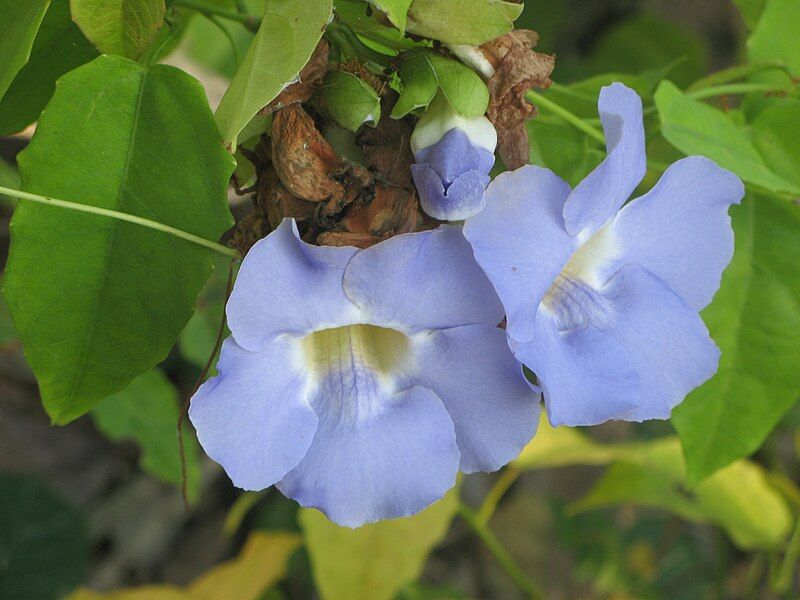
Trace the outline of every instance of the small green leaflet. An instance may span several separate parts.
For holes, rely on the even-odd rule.
[[[117,392],[165,358],[193,312],[194,301],[212,270],[212,253],[207,249],[156,231],[104,217],[20,202],[12,220],[12,241],[5,281],[5,296],[21,338],[28,361],[37,377],[44,405],[54,422],[64,424],[85,413],[103,398]],[[28,148],[18,156],[23,190],[146,217],[214,241],[232,224],[225,193],[234,162],[222,146],[201,84],[180,70],[165,66],[146,68],[121,57],[103,56],[61,78],[57,89]]]
[[[261,25],[243,61],[216,112],[216,119],[225,144],[230,149],[235,148],[239,133],[258,111],[279,94],[286,85],[296,78],[309,59],[332,15],[332,0],[267,0],[264,17]]]
[[[687,97],[674,85],[668,81],[663,81],[655,94],[655,100],[661,120],[663,135],[671,144],[687,155],[700,154],[711,158],[721,166],[734,172],[746,181],[763,187],[772,191],[800,193],[800,187],[774,173],[743,130],[721,111],[699,101]]]
[[[167,482],[177,485],[182,483],[182,470],[176,428],[179,415],[180,399],[176,389],[160,369],[154,369],[139,376],[125,389],[103,400],[91,412],[95,425],[110,439],[118,441],[128,439],[134,440],[141,449],[140,464],[142,469]],[[198,449],[187,425],[183,429],[184,445],[187,469],[187,485],[189,500],[198,498],[200,471]]]
[[[366,0],[371,4],[386,15],[391,23],[395,25],[401,32],[405,32],[408,11],[413,0]]]
[[[430,553],[445,535],[456,512],[458,504],[458,491],[455,487],[444,498],[417,515],[370,524],[357,529],[350,529],[333,524],[320,512],[310,509],[301,509],[299,519],[310,558],[317,588],[323,600],[350,600],[354,598],[368,598],[372,600],[392,600],[402,587],[419,577]]]
[[[413,0],[408,15],[407,29],[410,33],[452,44],[461,44],[478,45],[502,35],[512,30],[514,22],[522,12],[524,5],[500,0]]]
[[[316,106],[338,125],[353,132],[357,131],[362,125],[367,124],[373,127],[377,125],[381,115],[380,98],[372,86],[357,76],[341,70],[330,70],[327,74],[321,87],[314,97],[314,102]]]
[[[43,20],[32,49],[30,59],[20,71],[0,103],[0,136],[21,131],[37,119],[54,92],[56,80],[62,75],[93,59],[99,54],[71,19],[69,4],[69,0],[53,0]]]
[[[166,7],[165,0],[70,0],[72,18],[86,36],[101,52],[120,55],[133,59],[138,59],[163,24]]]
[[[439,88],[455,111],[468,118],[482,116],[487,110],[489,99],[488,88],[476,72],[462,63],[432,50],[426,50],[410,52],[400,64],[399,72],[403,87],[401,94],[392,111],[391,118],[401,118],[413,110],[427,106],[433,99]]]
[[[703,315],[713,338],[722,351],[718,372],[711,380],[690,394],[673,413],[672,420],[682,442],[687,462],[688,482],[693,485],[733,461],[756,451],[783,415],[797,400],[800,386],[800,264],[797,259],[800,254],[800,208],[768,197],[748,197],[741,207],[732,207],[736,248],[733,260],[723,277],[721,288]]]
[[[0,12],[3,16],[3,20],[0,26],[0,98],[2,98],[16,75],[27,61],[29,57],[35,37],[49,4],[49,0],[0,0]]]

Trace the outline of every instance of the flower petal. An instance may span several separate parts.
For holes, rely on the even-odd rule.
[[[441,398],[455,425],[456,439],[461,455],[460,470],[466,473],[497,470],[517,456],[535,434],[540,412],[540,395],[530,388],[522,374],[521,367],[508,348],[505,333],[498,328],[484,325],[476,325],[434,332],[419,341],[418,351],[419,371],[413,377],[419,384],[431,389]]]
[[[261,490],[274,484],[299,463],[308,450],[317,428],[318,418],[306,399],[306,376],[297,368],[291,341],[286,338],[276,339],[259,352],[250,352],[240,347],[231,337],[224,342],[218,366],[219,374],[202,385],[191,399],[189,417],[196,430],[201,446],[210,457],[221,465],[236,486],[250,490]]]
[[[744,192],[743,184],[738,177],[706,158],[697,156],[680,160],[669,168],[650,192],[630,203],[621,210],[613,226],[622,246],[621,261],[639,264],[662,280],[696,310],[702,309],[710,302],[720,283],[722,273],[733,256],[733,235],[728,214],[730,204],[740,202]]]
[[[655,275],[638,265],[628,265],[620,270],[608,283],[602,293],[618,313],[618,319],[610,332],[618,343],[625,348],[634,363],[642,384],[642,398],[636,410],[625,418],[628,420],[667,419],[672,409],[692,390],[710,378],[716,372],[719,356],[719,350],[709,336],[708,330],[695,309],[690,306]]]
[[[503,309],[488,279],[475,261],[470,247],[457,226],[443,226],[435,230],[396,236],[360,252],[348,265],[344,278],[344,287],[349,298],[370,316],[373,323],[390,327],[396,324],[403,328],[436,329],[471,324],[496,324],[502,319]]]
[[[639,377],[630,356],[607,332],[590,325],[584,325],[560,332],[557,321],[543,307],[536,315],[536,334],[531,342],[511,346],[518,359],[535,372],[543,390],[548,419],[553,426],[564,425],[574,426],[595,425],[613,419],[625,419],[637,406],[642,395]]]
[[[645,139],[641,99],[634,91],[618,82],[601,89],[598,106],[606,140],[607,156],[572,192],[566,202],[563,213],[566,229],[573,236],[587,237],[607,223],[630,196],[644,177],[646,170]]]
[[[514,340],[522,342],[532,339],[536,311],[542,298],[575,249],[575,241],[565,232],[562,214],[565,199],[569,193],[569,185],[549,170],[534,166],[525,166],[515,171],[501,174],[486,189],[486,206],[482,212],[468,220],[464,227],[464,234],[471,244],[477,261],[491,280],[504,306],[508,320],[507,334]]]
[[[358,410],[337,410],[332,398],[318,398],[315,406],[320,415],[319,429],[304,459],[277,485],[281,491],[304,506],[318,508],[339,525],[354,527],[383,519],[407,516],[418,512],[442,497],[455,484],[459,458],[452,422],[440,399],[430,389],[415,387],[390,397],[380,397],[377,391],[367,388],[359,389]]]
[[[416,163],[425,164],[438,174],[444,183],[449,186],[459,175],[468,171],[479,171],[487,175],[494,165],[495,155],[485,148],[473,146],[465,132],[456,128],[447,132],[441,140],[431,146],[419,150],[415,155]]]
[[[343,291],[342,278],[346,265],[359,250],[349,247],[333,247],[309,245],[300,240],[295,221],[285,218],[279,227],[252,247],[245,258],[238,274],[236,283],[226,308],[229,327],[238,344],[249,350],[260,350],[279,334],[288,332],[303,333],[329,325],[336,326],[352,322],[355,308]]]
[[[468,171],[455,177],[449,187],[445,190],[441,177],[426,164],[412,164],[411,169],[412,175],[419,194],[420,203],[425,213],[436,219],[446,221],[457,221],[466,219],[480,212],[485,206],[484,192],[490,180],[489,176],[474,170]]]

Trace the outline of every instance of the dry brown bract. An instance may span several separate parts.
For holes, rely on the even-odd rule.
[[[272,128],[272,144],[271,153],[274,165],[281,182],[291,194],[302,199],[316,202],[333,200],[338,202],[344,195],[344,189],[338,179],[347,169],[347,164],[333,149],[317,129],[313,120],[298,103],[276,110]]]
[[[406,119],[393,119],[389,116],[398,96],[395,92],[385,94],[381,102],[381,112],[383,116],[375,128],[365,128],[358,136],[358,141],[370,166],[389,182],[398,186],[414,189],[410,167],[414,160],[413,154],[410,146],[412,127]]]
[[[545,89],[551,85],[550,75],[554,67],[556,57],[538,53],[533,50],[538,41],[538,33],[528,30],[516,30],[483,44],[480,48],[496,71],[487,82],[490,93],[490,101],[487,114],[498,132],[498,153],[508,169],[515,169],[527,164],[529,156],[529,148],[527,132],[523,122],[536,115],[536,108],[525,100],[525,93],[533,87]]]
[[[267,115],[282,107],[292,104],[305,102],[310,99],[316,90],[319,83],[328,71],[328,60],[330,45],[323,37],[317,45],[308,62],[299,73],[298,81],[287,86],[281,93],[259,112],[260,115]]]

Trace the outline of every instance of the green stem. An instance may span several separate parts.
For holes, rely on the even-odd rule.
[[[215,16],[240,23],[249,30],[255,32],[259,29],[260,19],[249,14],[244,14],[235,10],[231,10],[208,4],[204,2],[196,0],[174,0],[174,5],[186,8],[198,12],[207,16]]]
[[[511,486],[514,484],[521,474],[521,471],[515,467],[509,466],[504,471],[487,494],[476,516],[482,523],[487,524],[493,515],[500,501]]]
[[[604,145],[605,139],[603,133],[590,125],[580,118],[537,92],[531,90],[526,93],[526,100],[548,110],[570,124]]]
[[[498,563],[506,572],[520,589],[524,591],[531,600],[545,599],[545,595],[524,573],[492,531],[480,520],[473,510],[464,504],[459,503],[458,513],[471,529],[481,540]]]
[[[0,186],[0,193],[12,197],[45,205],[107,217],[139,225],[147,228],[165,233],[204,247],[229,257],[234,258],[238,256],[238,251],[182,230],[161,223],[137,216],[104,208],[57,199]]]

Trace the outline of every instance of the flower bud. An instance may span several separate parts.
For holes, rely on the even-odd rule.
[[[411,137],[411,146],[416,162],[411,165],[411,172],[418,191],[422,208],[430,216],[436,219],[450,221],[463,220],[480,212],[484,206],[484,191],[490,180],[489,173],[494,164],[494,151],[497,141],[495,129],[486,117],[466,118],[455,112],[444,96],[437,96],[420,120]]]

